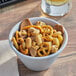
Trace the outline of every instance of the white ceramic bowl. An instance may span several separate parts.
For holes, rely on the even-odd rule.
[[[14,33],[15,33],[15,31],[19,29],[19,26],[21,22],[20,22],[16,24],[11,31],[9,35],[9,43],[11,47],[17,55],[27,68],[31,69],[29,70],[40,71],[45,70],[49,68],[51,64],[55,61],[59,54],[62,52],[66,45],[68,41],[68,35],[66,30],[65,29],[64,27],[64,40],[62,45],[59,50],[55,53],[48,56],[42,57],[33,57],[25,55],[24,55],[17,50],[13,45],[11,41],[12,38]],[[30,21],[34,24],[38,21],[43,21],[47,24],[53,25],[53,26],[57,24],[61,24],[56,21],[48,18],[42,17],[33,17],[35,18],[30,18]]]

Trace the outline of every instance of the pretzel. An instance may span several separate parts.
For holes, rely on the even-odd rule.
[[[53,33],[53,28],[50,26],[46,25],[41,27],[45,30],[44,31],[45,36],[50,35],[54,34]]]
[[[23,47],[24,46],[20,45],[20,52],[24,54],[28,54],[28,49],[24,49],[23,51]]]
[[[46,56],[50,54],[50,50],[47,48],[48,49],[42,48],[38,50],[38,56],[43,57],[41,56]]]
[[[39,46],[42,48],[48,49],[47,48],[49,49],[49,44],[45,42],[44,42]]]

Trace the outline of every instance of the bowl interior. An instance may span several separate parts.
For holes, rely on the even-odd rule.
[[[30,21],[34,24],[38,21],[42,21],[46,23],[48,25],[52,25],[53,26],[57,24],[61,24],[56,21],[48,18],[42,17],[33,17],[35,18],[30,18]],[[55,56],[53,55],[60,53],[65,47],[67,43],[68,39],[68,35],[66,30],[65,29],[64,27],[64,33],[63,37],[64,35],[64,39],[63,43],[60,48],[57,52],[48,56],[42,57],[32,57],[24,55],[24,56],[32,58],[43,58],[51,56]],[[23,55],[23,54],[16,50],[16,49],[13,45],[11,41],[12,38],[14,34],[19,28],[21,22],[20,22],[16,24],[12,29],[9,35],[9,42],[12,49],[16,52],[22,55]]]

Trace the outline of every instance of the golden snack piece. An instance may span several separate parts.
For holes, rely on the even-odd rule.
[[[25,49],[26,45],[24,41],[22,44],[23,49]]]
[[[27,38],[27,34],[26,30],[23,30],[19,31],[18,35],[19,33],[19,37],[23,38],[23,40],[26,36]]]
[[[36,46],[37,42],[36,41],[32,41],[32,46]]]
[[[40,32],[40,30],[33,27],[32,27],[28,29],[28,32],[31,33],[32,36],[38,35]]]
[[[54,37],[58,37],[58,35],[62,35],[63,34],[59,31],[54,33],[53,34],[52,36]]]
[[[52,42],[46,42],[49,46],[49,50],[51,50]]]
[[[42,48],[38,50],[38,56],[42,57],[43,56],[48,56],[50,54],[50,50],[48,49]]]
[[[41,26],[46,25],[45,23],[41,21],[37,21],[36,24],[37,26]]]
[[[22,38],[18,38],[17,42],[18,44],[22,44],[24,41],[24,39]]]
[[[13,37],[12,40],[15,47],[15,48],[19,50],[19,47],[15,37]]]
[[[47,42],[43,42],[40,46],[42,48],[48,49],[47,48],[49,49],[49,44]]]
[[[36,35],[36,41],[39,46],[42,42],[42,39],[40,35]]]
[[[28,55],[28,49],[24,49],[24,51],[22,45],[20,45],[20,52],[26,55],[27,53]]]
[[[58,35],[58,39],[60,43],[61,45],[63,41],[63,39],[62,35]]]
[[[45,41],[53,41],[53,37],[51,36],[46,36],[41,38]]]
[[[32,41],[30,37],[29,36],[26,40],[26,48],[31,48],[32,44]]]
[[[51,49],[51,53],[56,53],[58,51],[58,47],[56,45],[52,45]]]
[[[60,45],[63,41],[62,33],[59,31],[55,33],[51,36],[58,38],[58,39],[60,43]]]
[[[21,35],[27,35],[27,34],[26,30],[22,30],[21,33]]]
[[[56,45],[58,48],[60,45],[58,38],[53,38],[53,45]]]
[[[51,35],[53,34],[53,28],[50,26],[48,25],[44,25],[46,26],[42,26],[42,27],[44,31],[43,35],[44,34],[46,35],[44,36]]]
[[[32,48],[31,46],[30,51],[31,56],[35,57],[37,55],[37,51],[33,46]]]
[[[20,32],[16,31],[16,40],[18,40],[19,34],[19,33]]]

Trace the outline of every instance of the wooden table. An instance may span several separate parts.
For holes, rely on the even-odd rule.
[[[66,15],[63,17],[49,17],[52,18],[58,21],[62,24],[63,24],[66,29],[67,29],[69,37],[68,45],[67,46],[64,50],[60,55],[58,59],[56,61],[52,66],[49,67],[51,68],[45,71],[39,72],[34,72],[27,69],[19,59],[18,58],[18,62],[19,72],[20,76],[76,76],[76,20],[75,22],[76,18],[76,0],[71,1],[73,2],[73,6],[71,12]],[[8,36],[11,29],[15,24],[25,18],[30,17],[40,17],[45,15],[41,14],[40,10],[40,6],[41,0],[28,0],[26,1],[12,5],[5,8],[1,8],[0,11],[0,40],[8,39]]]

